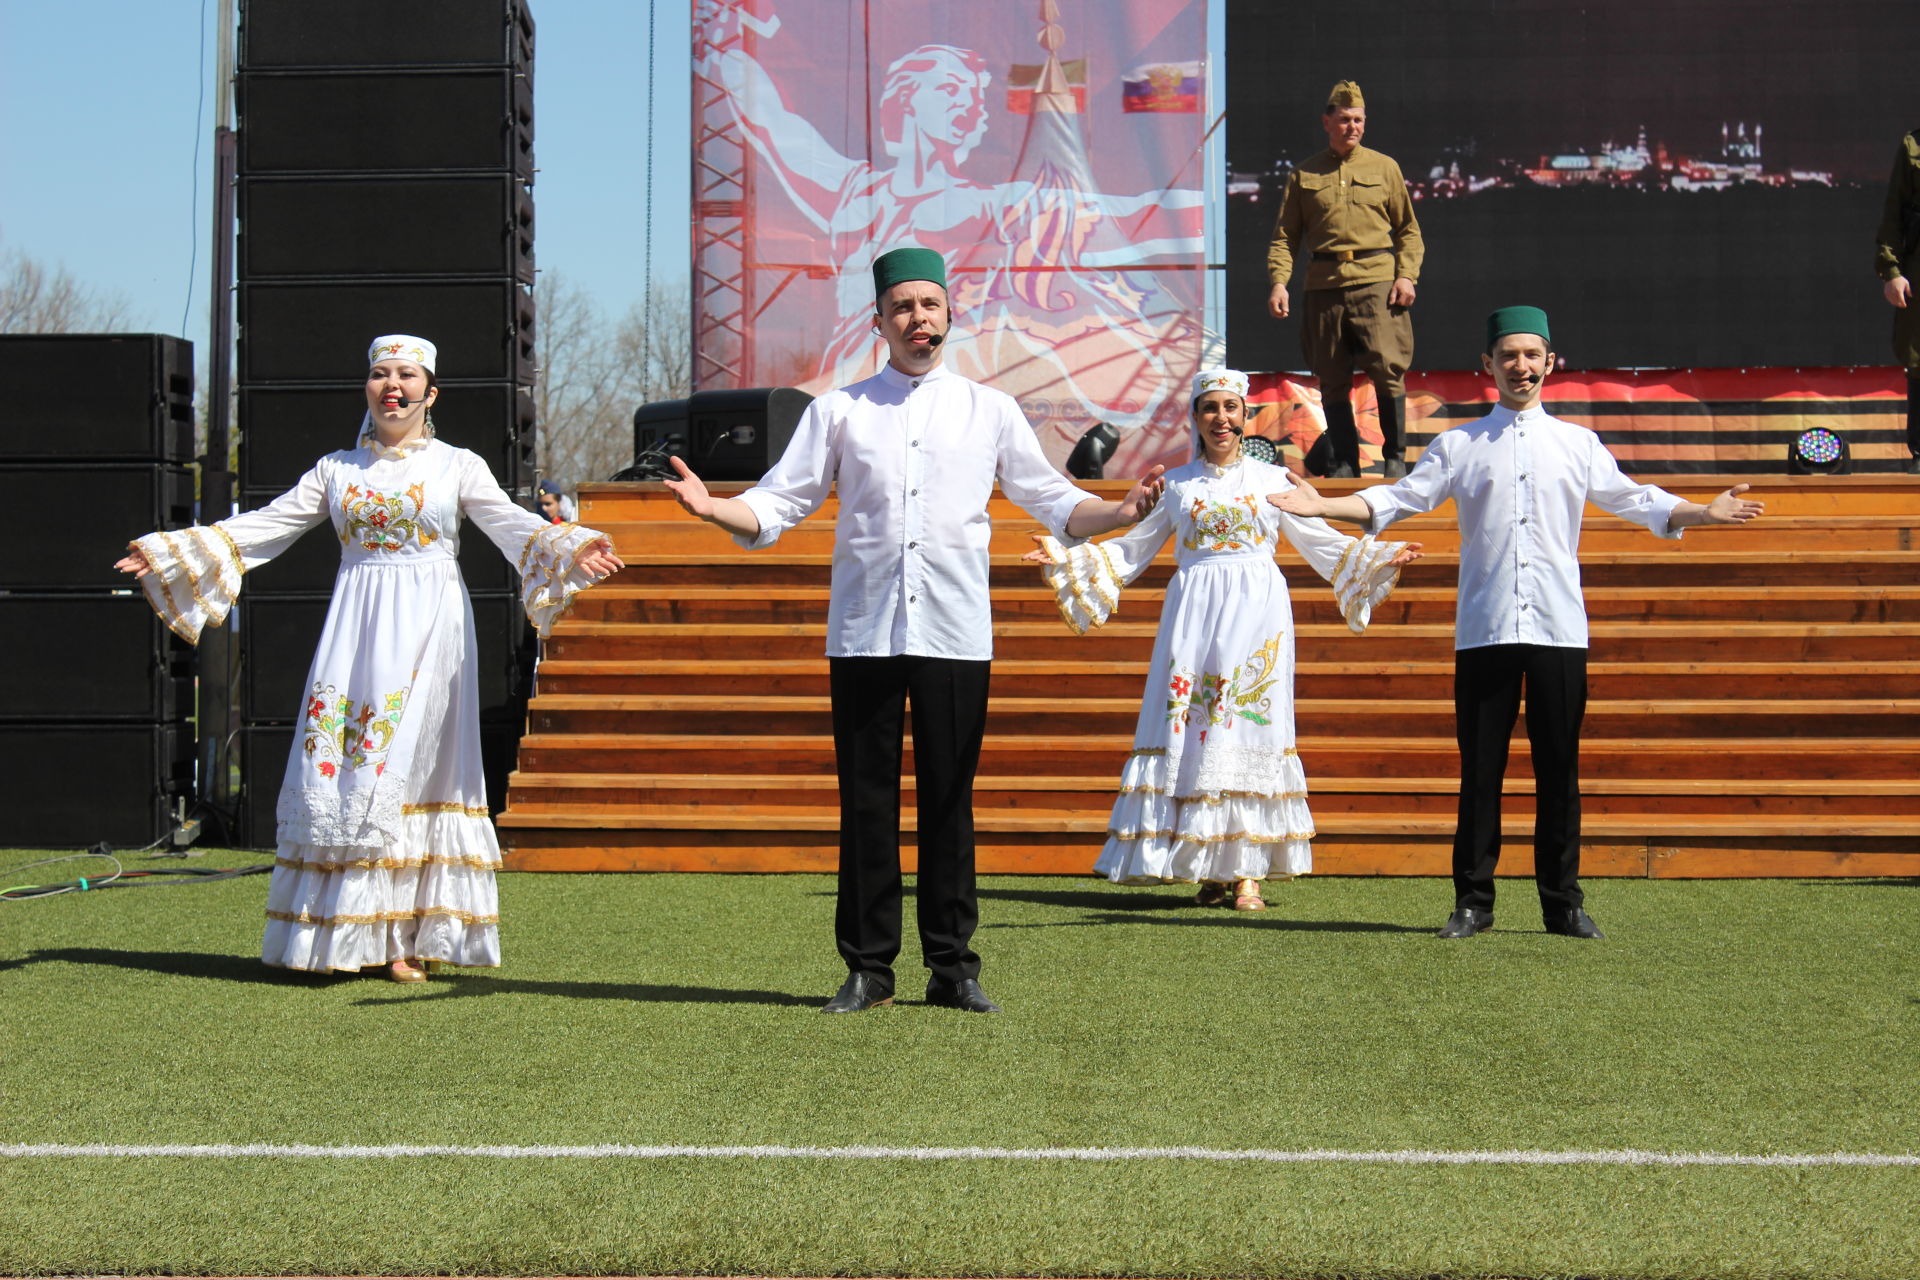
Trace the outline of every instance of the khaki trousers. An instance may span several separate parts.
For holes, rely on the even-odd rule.
[[[1404,376],[1411,363],[1414,342],[1408,308],[1387,306],[1391,280],[1339,289],[1305,290],[1304,312],[1301,330],[1303,353],[1310,371],[1319,379],[1323,403],[1332,397],[1349,395],[1356,362],[1382,398],[1404,395]]]

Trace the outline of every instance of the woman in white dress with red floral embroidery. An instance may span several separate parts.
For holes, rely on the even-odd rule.
[[[457,556],[462,515],[471,520],[518,566],[526,614],[543,637],[576,592],[622,567],[608,539],[597,531],[547,520],[512,503],[477,455],[435,439],[428,412],[437,397],[434,344],[408,335],[389,335],[372,344],[366,390],[368,409],[359,446],[322,457],[295,487],[264,507],[209,525],[139,537],[116,567],[138,575],[146,596],[171,629],[190,641],[224,620],[248,572],[286,550],[300,536],[330,518],[343,559],[316,652],[277,809],[277,857],[269,888],[262,958],[266,964],[319,972],[387,966],[395,981],[424,981],[423,961],[488,967],[500,963],[495,875],[501,858],[486,803],[480,746],[475,625]]]
[[[1123,536],[1068,548],[1049,536],[1027,558],[1041,564],[1067,622],[1079,635],[1104,623],[1117,608],[1123,587],[1143,573],[1169,539],[1177,539],[1176,571],[1169,582],[1131,754],[1126,763],[1096,872],[1122,884],[1199,883],[1202,904],[1261,910],[1259,881],[1271,875],[1289,877],[1310,871],[1313,824],[1294,734],[1293,684],[1295,637],[1288,587],[1274,559],[1282,536],[1332,586],[1349,629],[1364,631],[1372,608],[1392,591],[1402,566],[1420,555],[1419,545],[1348,537],[1321,520],[1287,517],[1264,499],[1294,486],[1286,470],[1242,455],[1248,378],[1235,370],[1211,369],[1197,376],[1192,406],[1203,457],[1165,474],[1166,492],[1154,511]]]

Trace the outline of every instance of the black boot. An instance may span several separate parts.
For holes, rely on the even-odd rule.
[[[1378,400],[1380,429],[1382,434],[1383,474],[1386,479],[1398,479],[1406,474],[1404,456],[1405,395],[1380,396]]]
[[[1359,439],[1348,392],[1343,390],[1336,394],[1323,392],[1323,409],[1327,422],[1326,437],[1329,445],[1331,466],[1325,474],[1330,478],[1353,478],[1359,475]]]
[[[1910,455],[1906,462],[1905,469],[1908,474],[1920,474],[1920,371],[1909,371],[1907,375],[1908,390],[1906,436]]]

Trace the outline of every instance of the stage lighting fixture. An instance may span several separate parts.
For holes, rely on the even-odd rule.
[[[1278,450],[1274,441],[1262,436],[1249,435],[1243,437],[1241,446],[1243,455],[1254,460],[1271,464],[1278,463]]]
[[[1091,480],[1104,478],[1105,464],[1119,444],[1119,431],[1113,426],[1103,422],[1096,424],[1081,437],[1067,459],[1066,470],[1074,479]]]
[[[1820,475],[1851,474],[1850,451],[1843,437],[1830,429],[1817,427],[1801,432],[1790,445],[1788,460],[1788,473],[1792,475]]]

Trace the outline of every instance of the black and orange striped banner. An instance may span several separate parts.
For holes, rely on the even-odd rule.
[[[1895,471],[1906,461],[1906,379],[1899,368],[1851,367],[1601,371],[1560,373],[1548,382],[1543,403],[1551,414],[1593,428],[1628,472],[1656,474],[1768,474],[1784,472],[1790,443],[1799,433],[1821,426],[1847,440],[1855,472]],[[1477,372],[1410,373],[1407,378],[1407,461],[1440,431],[1484,415],[1496,398],[1490,379]],[[1252,433],[1273,439],[1295,467],[1325,428],[1319,390],[1312,380],[1284,374],[1254,374],[1251,380]],[[1375,392],[1363,378],[1357,378],[1354,394],[1364,465],[1379,462],[1380,440]]]

